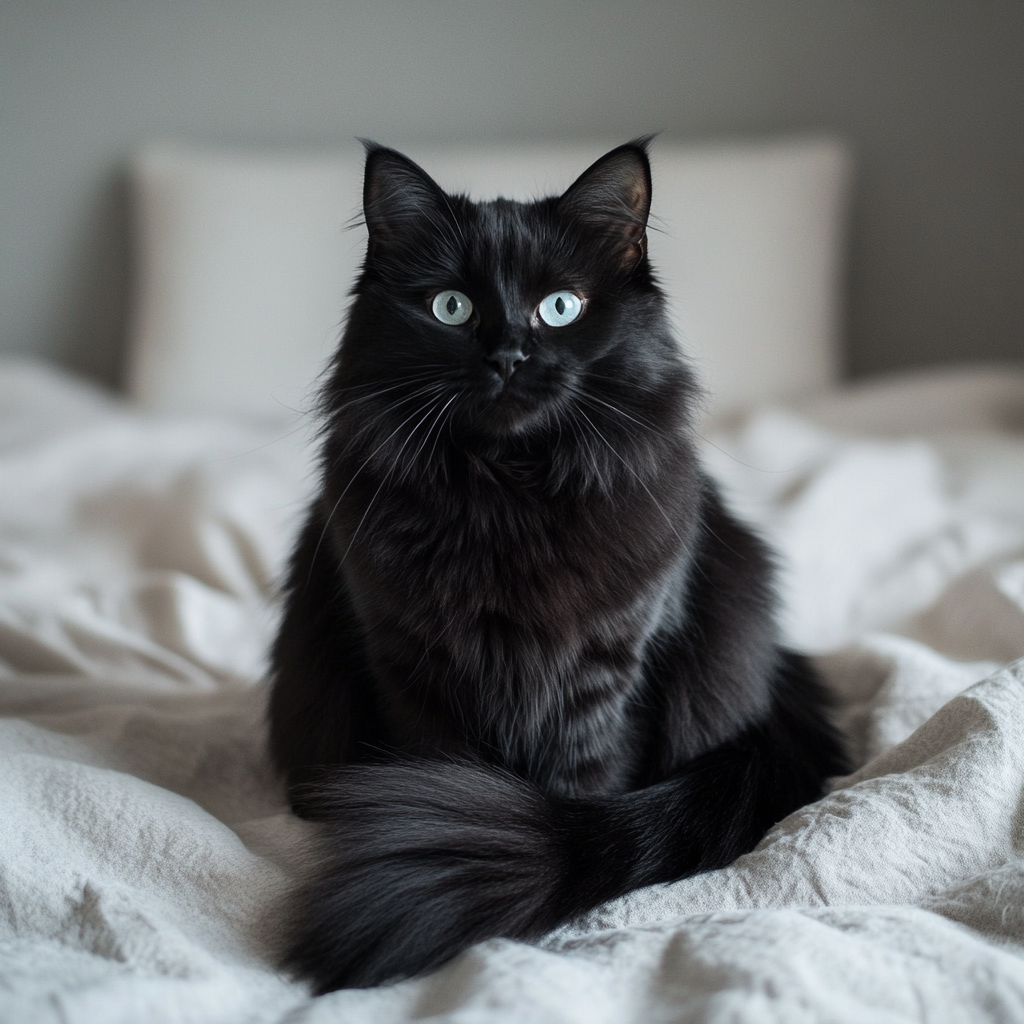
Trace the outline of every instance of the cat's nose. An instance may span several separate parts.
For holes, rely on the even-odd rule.
[[[515,371],[529,358],[519,349],[514,350],[501,350],[485,357],[485,363],[499,374],[503,382],[507,382]]]

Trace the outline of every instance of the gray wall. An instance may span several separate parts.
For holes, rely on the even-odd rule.
[[[135,147],[154,137],[264,144],[327,145],[363,134],[398,146],[428,138],[629,137],[652,130],[689,137],[831,129],[855,143],[859,161],[848,293],[847,368],[853,374],[972,357],[1024,357],[1024,4],[1018,0],[696,0],[692,1],[432,0],[0,0],[0,351],[45,354],[113,383],[119,375],[128,285],[127,202],[120,170]]]

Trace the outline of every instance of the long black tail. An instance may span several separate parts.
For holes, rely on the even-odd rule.
[[[826,778],[847,770],[838,735],[825,719],[815,688],[802,679],[785,683],[768,720],[691,762],[668,780],[638,791],[584,800],[557,799],[491,767],[461,762],[415,761],[334,768],[314,790],[311,809],[321,822],[318,868],[297,893],[284,965],[312,982],[318,991],[367,986],[432,970],[476,942],[499,936],[528,939],[634,888],[726,865],[754,846],[773,823],[821,795]]]

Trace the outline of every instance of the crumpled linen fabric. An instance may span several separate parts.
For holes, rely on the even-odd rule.
[[[785,636],[814,655],[832,687],[858,766],[821,800],[781,821],[754,851],[723,870],[628,894],[531,945],[497,939],[474,948],[434,975],[375,990],[334,993],[318,998],[273,968],[277,926],[310,827],[290,816],[264,750],[265,649],[277,615],[276,585],[316,474],[307,425],[146,417],[42,366],[0,365],[0,1020],[54,1022],[581,1021],[1024,1021],[1024,537],[1024,439],[1003,414],[1024,414],[1024,381],[978,374],[952,382],[943,418],[905,422],[920,382],[829,399],[824,406],[756,411],[708,436],[705,458],[736,506],[779,550]]]

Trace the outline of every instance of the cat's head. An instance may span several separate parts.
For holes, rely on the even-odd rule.
[[[368,144],[364,189],[368,248],[333,380],[326,393],[328,409],[361,402],[366,423],[374,413],[402,436],[412,426],[423,434],[429,429],[453,439],[527,437],[591,420],[607,422],[612,406],[620,411],[619,427],[625,428],[646,400],[656,401],[661,386],[678,389],[681,371],[678,353],[666,326],[663,297],[648,266],[646,235],[653,186],[645,139],[614,148],[589,167],[562,195],[524,204],[503,199],[480,203],[445,193],[423,169],[395,150]]]

